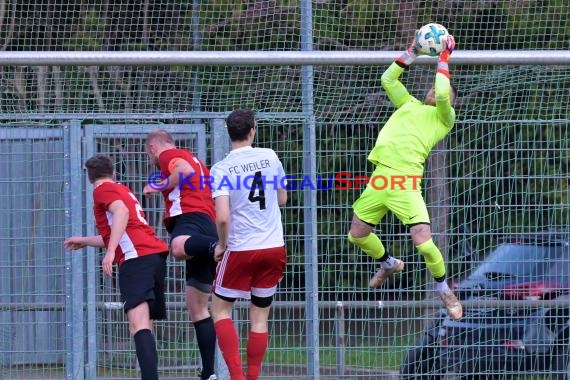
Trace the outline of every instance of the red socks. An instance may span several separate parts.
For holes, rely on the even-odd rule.
[[[215,323],[215,328],[219,346],[230,373],[231,380],[246,380],[243,374],[242,365],[239,348],[239,340],[237,332],[231,319],[228,318],[220,320]],[[267,332],[262,333],[250,331],[247,346],[247,380],[258,380],[264,356],[268,346],[269,337]]]
[[[243,373],[242,364],[239,349],[239,339],[235,328],[231,319],[227,318],[218,321],[214,324],[219,346],[230,373],[231,380],[245,380]]]
[[[250,331],[247,346],[247,380],[257,380],[260,372],[263,359],[268,346],[268,332],[262,332],[264,333]]]

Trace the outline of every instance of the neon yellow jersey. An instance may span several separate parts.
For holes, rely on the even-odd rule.
[[[425,161],[433,147],[449,133],[455,121],[455,111],[451,105],[450,98],[451,85],[448,77],[437,72],[435,82],[436,106],[426,105],[411,95],[398,79],[405,69],[394,63],[382,74],[382,85],[388,96],[397,109],[388,120],[380,131],[375,145],[367,159],[376,165],[381,164],[410,175],[423,175]]]

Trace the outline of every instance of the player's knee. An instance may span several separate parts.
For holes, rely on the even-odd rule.
[[[196,234],[191,236],[186,239],[183,245],[183,250],[186,256],[194,257],[201,256],[208,256],[213,257],[214,249],[216,243],[219,240],[215,237],[208,236]]]
[[[351,224],[348,236],[348,240],[353,243],[359,239],[367,237],[373,230],[373,225],[367,222],[362,221],[357,217],[355,215]]]
[[[352,230],[350,233],[349,231],[348,238],[349,242],[356,245],[359,245],[363,239],[364,239],[370,235],[370,232],[363,235],[359,234],[353,234]]]
[[[135,321],[137,320],[133,321],[129,321],[129,332],[131,336],[133,336],[140,331],[145,330],[151,330],[151,324],[149,320]]]
[[[431,229],[430,224],[424,223],[421,223],[409,226],[411,238],[416,246],[420,245],[426,242],[432,238]]]
[[[233,306],[237,299],[237,298],[230,297],[224,296],[219,294],[214,291],[213,298],[212,307],[211,305],[212,317],[215,322],[224,319],[232,319],[231,313]],[[225,302],[220,302],[219,300],[223,301]]]
[[[272,304],[273,296],[267,297],[260,297],[253,295],[251,297],[251,303],[255,306],[261,308],[266,308],[270,306]]]
[[[171,253],[174,258],[180,260],[184,260],[188,258],[185,252],[185,240],[183,236],[179,236],[172,240],[172,241],[170,245]]]
[[[131,324],[129,324],[129,332],[131,336],[135,336],[137,332],[141,331],[142,329],[140,327],[136,327]]]
[[[192,322],[197,322],[210,317],[210,313],[209,311],[207,299],[205,301],[203,297],[195,295],[187,294],[186,299],[186,304],[189,315]]]

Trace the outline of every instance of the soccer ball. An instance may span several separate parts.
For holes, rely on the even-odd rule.
[[[449,33],[443,25],[436,23],[430,23],[421,27],[416,34],[416,42],[418,51],[422,54],[433,56],[439,55],[445,48],[445,41],[449,35]]]

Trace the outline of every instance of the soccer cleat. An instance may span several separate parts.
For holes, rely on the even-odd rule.
[[[463,312],[462,306],[454,294],[451,290],[446,290],[439,293],[440,297],[446,309],[449,316],[454,320],[458,320],[463,316]]]
[[[384,284],[388,278],[390,276],[403,270],[404,266],[404,262],[395,258],[395,263],[393,267],[384,269],[386,268],[381,267],[376,273],[369,281],[369,286],[373,288],[377,288]]]

